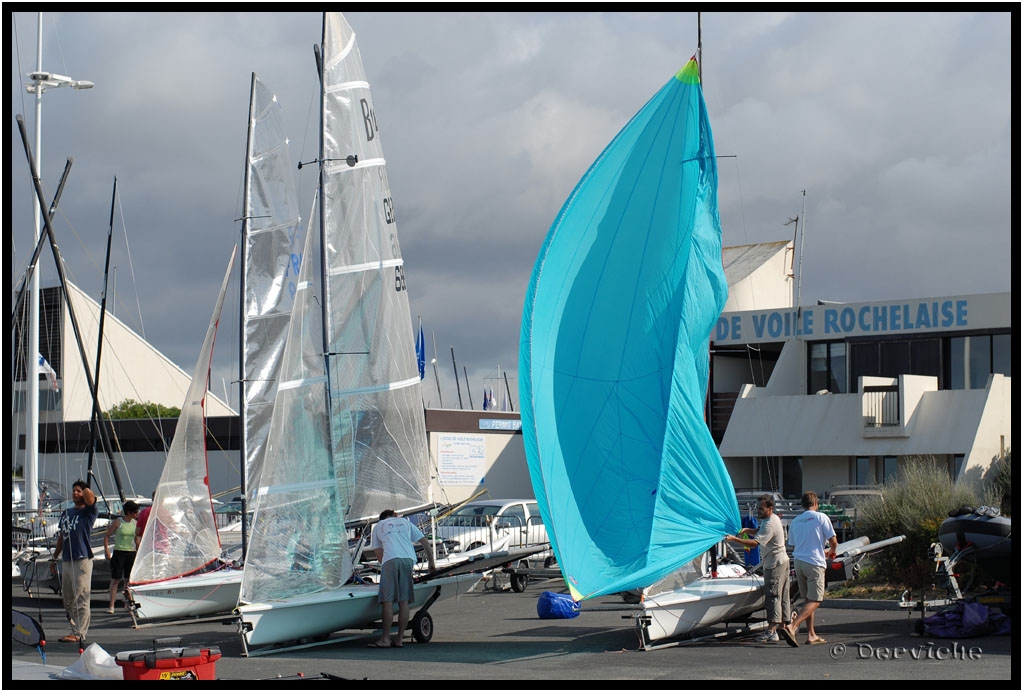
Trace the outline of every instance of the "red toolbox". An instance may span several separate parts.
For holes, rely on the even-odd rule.
[[[218,647],[180,646],[180,637],[153,639],[153,648],[149,650],[133,650],[116,653],[115,662],[122,668],[124,681],[150,680],[215,680],[216,660],[222,656]]]

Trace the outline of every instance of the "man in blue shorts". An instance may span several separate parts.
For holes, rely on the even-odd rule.
[[[378,600],[381,606],[382,622],[382,633],[380,639],[369,644],[369,648],[403,647],[402,642],[409,618],[409,601],[413,598],[414,590],[412,571],[416,559],[415,544],[419,542],[427,551],[430,571],[435,570],[435,562],[427,539],[418,528],[406,519],[397,517],[395,511],[388,509],[380,514],[379,521],[372,531],[371,545],[381,566],[381,573]],[[398,634],[391,635],[394,601],[399,603]]]

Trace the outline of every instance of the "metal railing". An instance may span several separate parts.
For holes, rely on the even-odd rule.
[[[876,428],[897,427],[901,426],[900,409],[900,394],[898,385],[877,385],[875,386],[864,386],[862,394],[862,411],[865,428]]]

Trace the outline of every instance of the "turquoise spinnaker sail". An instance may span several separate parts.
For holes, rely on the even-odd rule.
[[[589,168],[563,206],[541,248],[525,298],[519,363],[522,428],[531,480],[558,562],[571,593],[577,600],[647,586],[691,560],[741,526],[733,485],[703,417],[708,378],[709,336],[728,296],[722,263],[715,152],[695,59],[691,59],[624,127]]]

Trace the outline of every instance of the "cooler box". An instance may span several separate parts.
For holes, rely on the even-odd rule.
[[[152,680],[215,680],[215,662],[222,656],[218,647],[205,648],[197,646],[180,647],[180,638],[154,639],[152,650],[133,650],[116,653],[115,662],[122,667],[124,681]]]

